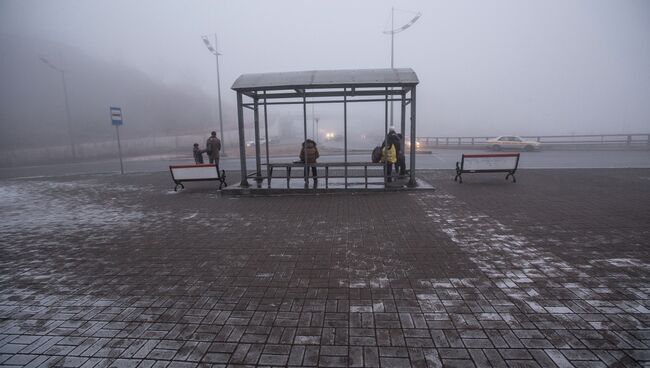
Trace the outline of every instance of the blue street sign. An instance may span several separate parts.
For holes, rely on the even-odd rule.
[[[118,147],[120,162],[120,168],[121,174],[124,174],[124,170],[122,156],[121,146],[119,134],[119,128],[123,123],[123,119],[122,112],[120,107],[110,107],[110,112],[112,125],[116,127],[116,132]]]
[[[117,107],[110,107],[110,112],[112,125],[117,126],[119,126],[123,124],[122,113],[121,108]]]

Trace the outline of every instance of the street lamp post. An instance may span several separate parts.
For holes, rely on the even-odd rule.
[[[71,121],[69,104],[68,99],[67,87],[65,75],[65,70],[57,67],[50,62],[44,57],[40,57],[41,62],[42,62],[49,67],[61,73],[63,90],[67,122],[68,133],[70,141],[71,151],[73,160],[77,159],[76,158],[76,153],[75,144],[73,136],[72,125]]]
[[[413,18],[409,22],[398,28],[395,28],[394,23],[394,13],[395,9],[391,7],[391,29],[387,31],[384,31],[384,34],[391,34],[391,69],[395,68],[394,67],[394,35],[403,31],[412,26],[421,16],[421,12],[417,12]],[[390,106],[390,125],[393,126],[393,101],[391,101]]]
[[[214,49],[212,46],[207,36],[202,36],[202,39],[205,45],[210,52],[215,55],[216,61],[217,78],[218,96],[219,120],[220,128],[220,132],[223,155],[225,157],[227,156],[225,147],[225,139],[223,129],[222,107],[221,98],[220,80],[219,65],[219,56],[221,55],[218,51],[218,41],[216,33],[214,34],[215,44]]]

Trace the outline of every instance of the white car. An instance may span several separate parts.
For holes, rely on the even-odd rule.
[[[246,144],[247,147],[254,147],[255,145],[255,140],[249,140],[251,141],[247,141]],[[262,145],[266,144],[266,139],[262,138],[260,138],[260,145]],[[271,142],[270,140],[269,143]]]
[[[493,139],[489,139],[487,142],[488,148],[496,151],[505,150],[518,150],[533,151],[541,149],[541,143],[536,141],[526,140],[518,136],[500,136]]]
[[[411,142],[409,138],[407,137],[404,142],[405,142],[405,148],[408,150],[410,150],[411,144]],[[420,141],[417,141],[416,139],[416,151],[421,149],[421,145]]]

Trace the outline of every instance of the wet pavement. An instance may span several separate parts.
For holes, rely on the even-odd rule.
[[[112,174],[0,180],[0,366],[136,367],[259,366],[452,367],[566,367],[643,366],[650,361],[650,169],[585,169],[581,170],[519,170],[516,185],[497,174],[467,175],[462,185],[453,182],[452,171],[420,171],[418,176],[438,190],[400,192],[267,196],[220,196],[213,182],[188,183],[185,190],[175,193],[168,172],[121,175]],[[229,183],[238,183],[237,172],[228,173]]]

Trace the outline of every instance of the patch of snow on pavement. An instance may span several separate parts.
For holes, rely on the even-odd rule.
[[[140,211],[116,206],[109,203],[100,205],[96,199],[91,199],[89,195],[100,190],[95,183],[74,182],[62,183],[46,181],[6,183],[0,187],[0,210],[3,214],[3,220],[0,224],[0,233],[28,232],[73,231],[83,226],[112,227],[128,224],[142,219],[145,215]]]
[[[526,299],[539,295],[535,289],[527,289],[527,293],[521,293],[517,290],[530,287],[533,281],[546,281],[553,278],[562,279],[584,280],[585,284],[576,281],[569,290],[580,293],[587,288],[583,285],[594,280],[585,270],[589,269],[588,264],[570,264],[542,247],[532,239],[513,230],[485,214],[477,214],[476,211],[452,195],[429,194],[416,197],[428,217],[455,243],[468,253],[471,259],[488,277],[496,285],[513,298]],[[623,259],[610,259],[607,264],[623,267],[636,267],[647,270],[650,265],[637,260]],[[550,238],[543,240],[547,243],[554,241]]]

